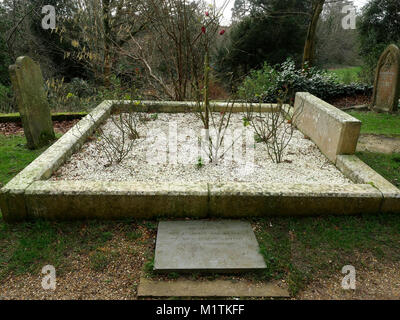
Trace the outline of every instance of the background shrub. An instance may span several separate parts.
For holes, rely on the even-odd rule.
[[[137,98],[136,90],[129,86],[123,86],[120,79],[114,76],[110,80],[110,85],[107,87],[101,86],[97,86],[83,79],[75,78],[68,83],[64,82],[64,78],[60,79],[50,79],[46,81],[46,88],[50,107],[53,112],[63,112],[90,111],[100,103],[105,100],[132,100]]]
[[[360,94],[370,94],[372,91],[372,87],[361,83],[356,83],[344,84],[340,82],[336,75],[313,67],[305,70],[301,69],[297,69],[293,60],[289,59],[280,65],[272,67],[265,63],[262,69],[256,71],[252,71],[240,87],[238,92],[240,97],[252,101],[260,101],[268,103],[272,103],[276,102],[278,98],[282,98],[283,92],[287,90],[287,103],[293,103],[296,92],[308,92],[324,100],[326,100],[340,96],[350,96]]]
[[[359,19],[357,28],[359,32],[360,44],[360,54],[364,62],[362,75],[365,82],[373,84],[376,66],[380,56],[389,44],[395,44],[400,47],[400,21],[399,17],[400,7],[400,1],[394,0],[370,0],[363,10],[362,16]]]
[[[0,113],[9,113],[16,112],[16,107],[15,109],[13,95],[11,88],[0,84]]]

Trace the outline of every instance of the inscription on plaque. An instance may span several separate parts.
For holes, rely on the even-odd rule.
[[[259,247],[250,223],[246,222],[226,220],[228,221],[167,221],[159,223],[156,246],[155,261],[155,270],[166,271],[234,271],[260,269],[265,268],[265,263],[263,258],[259,252]]]

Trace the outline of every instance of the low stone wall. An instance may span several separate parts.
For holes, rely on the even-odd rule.
[[[281,216],[339,215],[378,213],[382,200],[382,195],[378,190],[367,184],[328,185],[324,184],[275,184],[233,183],[224,183],[210,186],[210,196],[209,213],[211,217]]]
[[[31,219],[42,218],[57,220],[92,219],[114,219],[131,217],[138,218],[170,217],[181,218],[187,217],[196,218],[233,218],[292,215],[323,215],[366,214],[379,212],[383,198],[381,192],[369,184],[327,185],[298,185],[246,183],[223,183],[215,185],[207,183],[189,183],[183,184],[159,183],[155,184],[136,182],[72,181],[35,181],[25,190],[25,198],[27,209],[27,218]]]
[[[5,221],[9,222],[40,218],[59,220],[69,220],[95,218],[100,219],[173,217],[184,218],[230,217],[298,215],[357,214],[388,212],[400,213],[400,191],[356,157],[352,156],[338,155],[349,147],[342,139],[355,131],[358,138],[359,123],[332,109],[333,107],[310,95],[302,93],[296,97],[297,109],[303,100],[305,111],[298,124],[305,134],[311,137],[326,154],[330,154],[337,167],[356,184],[332,185],[234,183],[210,184],[211,183],[162,184],[158,183],[86,181],[47,181],[51,176],[86,140],[99,125],[110,116],[114,109],[131,108],[133,104],[119,101],[105,101],[63,136],[0,190],[0,206]],[[135,106],[149,110],[153,109],[157,112],[186,112],[188,107],[193,107],[190,102],[146,102]],[[262,105],[264,113],[273,111],[274,105]],[[215,106],[223,110],[227,104],[220,103]],[[234,112],[239,112],[244,105],[238,105]],[[333,136],[328,135],[328,130]]]
[[[185,184],[155,183],[147,183],[127,181],[116,182],[94,181],[36,181],[27,188],[25,194],[28,218],[43,218],[57,220],[92,219],[118,219],[130,217],[143,218],[166,217],[183,217],[203,218],[207,216],[208,206],[208,190],[207,183]]]
[[[54,171],[58,169],[68,158],[74,152],[80,148],[85,142],[87,138],[97,127],[100,123],[109,117],[112,109],[112,103],[109,101],[104,101],[88,115],[80,121],[72,128],[52,145],[29,165],[0,190],[0,207],[3,217],[7,221],[19,221],[27,218],[27,208],[24,195],[26,190],[33,182],[50,178]]]
[[[356,156],[352,155],[341,155],[337,157],[336,166],[351,180],[356,183],[365,184],[369,184],[378,190],[382,194],[383,200],[380,208],[380,212],[389,213],[400,213],[400,190],[371,168]]]
[[[113,110],[118,111],[126,111],[134,108],[140,112],[176,113],[196,112],[203,107],[199,105],[195,102],[191,101],[145,101],[147,100],[139,101],[127,101],[113,100]],[[271,112],[278,109],[276,104],[257,103],[252,105],[239,102],[210,102],[210,105],[213,111],[218,112],[223,112],[232,109],[233,114],[234,113],[246,112],[250,106],[257,112]]]
[[[329,160],[335,163],[338,155],[346,154],[351,155],[355,153],[361,126],[361,121],[351,116],[309,93],[303,92],[297,92],[295,102],[295,123],[299,130],[307,136],[316,144]]]

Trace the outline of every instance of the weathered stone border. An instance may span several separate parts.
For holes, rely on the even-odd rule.
[[[180,184],[159,183],[155,184],[136,182],[129,182],[115,181],[111,182],[97,181],[35,181],[25,190],[25,198],[27,206],[28,218],[45,218],[58,220],[67,219],[113,219],[130,217],[147,218],[167,216],[174,217],[189,217],[201,218],[207,216],[208,207],[208,189],[206,183]]]
[[[0,190],[0,206],[3,216],[6,221],[19,221],[28,218],[25,200],[25,191],[34,181],[45,180],[51,177],[52,173],[62,165],[72,153],[79,149],[86,139],[96,128],[96,127],[110,115],[112,107],[112,101],[104,101],[87,116],[81,120],[72,128],[22,171]]]
[[[169,280],[165,281],[153,280],[141,277],[138,289],[138,297],[150,297],[154,298],[177,297],[210,298],[253,297],[263,297],[290,298],[290,295],[286,287],[276,281],[265,283],[255,283],[245,280],[209,280],[205,281],[191,280]]]
[[[176,184],[154,184],[134,182],[66,181],[46,181],[86,140],[99,125],[110,116],[113,109],[122,110],[132,104],[119,101],[104,101],[6,185],[0,192],[0,205],[4,219],[9,222],[35,218],[58,219],[83,219],[88,218],[113,219],[126,217],[149,218],[161,216],[178,217],[234,217],[276,215],[305,215],[350,214],[389,212],[400,213],[400,191],[366,165],[355,156],[338,156],[336,166],[356,184],[340,185],[297,185],[246,183],[228,183],[218,184],[198,183]],[[178,102],[145,102],[137,105],[140,111],[173,112],[193,111],[196,107],[195,103]],[[274,105],[267,104],[262,106],[264,112],[274,111]],[[216,107],[223,109],[228,105],[217,102]],[[243,107],[238,105],[233,112],[241,112]]]
[[[132,217],[147,218],[167,216],[172,217],[193,217],[197,218],[218,217],[230,218],[237,217],[275,215],[353,214],[379,212],[382,201],[382,194],[375,188],[368,184],[330,185],[299,185],[240,183],[226,183],[215,185],[204,183],[171,184],[165,183],[152,184],[137,182],[63,181],[35,181],[25,191],[25,199],[27,207],[27,218],[45,218],[58,220],[86,218],[109,219]]]
[[[255,283],[244,280],[237,280],[233,281],[229,280],[219,280],[221,279],[204,281],[188,280],[172,280],[166,281],[152,280],[141,276],[138,288],[138,297],[156,297],[160,298],[165,297],[193,297],[197,298],[234,297],[265,297],[286,298],[290,298],[290,295],[286,287],[276,281],[265,283]]]
[[[132,108],[132,104],[139,112],[148,112],[171,113],[177,113],[194,112],[199,110],[200,106],[196,102],[188,101],[147,101],[113,101],[113,110],[118,111],[125,111]],[[231,108],[233,113],[245,112],[247,109],[246,105],[240,102],[210,102],[210,106],[212,107],[213,111],[220,112],[225,111]],[[262,103],[260,104],[252,104],[255,110],[263,112],[270,112],[277,109],[277,104],[268,104]]]
[[[322,100],[306,92],[299,92],[296,94],[295,107],[295,113],[297,114],[295,118],[295,123],[299,130],[309,137],[316,144],[329,160],[335,163],[337,155],[346,154],[354,154],[356,149],[357,143],[359,137],[361,125],[361,121],[355,118]]]
[[[381,193],[370,185],[366,184],[329,185],[325,184],[268,184],[246,183],[224,183],[210,186],[210,194],[209,215],[215,217],[230,217],[265,216],[265,215],[280,216],[335,215],[368,213],[378,213],[382,201],[382,197]]]
[[[356,156],[354,155],[341,155],[337,157],[336,166],[350,179],[356,183],[365,184],[369,184],[381,192],[383,199],[381,203],[380,212],[389,213],[400,213],[400,190],[371,168]]]

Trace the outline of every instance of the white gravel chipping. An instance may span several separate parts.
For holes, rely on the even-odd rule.
[[[225,136],[226,140],[233,139],[235,148],[227,148],[224,158],[217,164],[209,163],[207,157],[199,146],[202,129],[202,123],[196,114],[158,114],[158,118],[139,125],[139,131],[141,138],[136,140],[132,150],[126,158],[119,164],[107,165],[108,161],[97,140],[91,139],[76,153],[53,175],[52,180],[80,180],[115,181],[172,182],[249,182],[323,184],[343,184],[352,183],[322,154],[314,143],[307,138],[299,131],[295,130],[293,137],[285,152],[283,163],[276,164],[269,158],[265,143],[255,143],[253,129],[249,126],[244,126],[243,120],[244,114],[232,114],[230,126]],[[118,130],[110,118],[103,126],[103,131],[114,134],[118,134]],[[239,139],[232,138],[234,129],[242,133]],[[204,166],[199,169],[197,165],[200,156],[203,160]],[[246,144],[246,136],[251,137],[250,142]],[[233,143],[226,143],[227,147]]]

